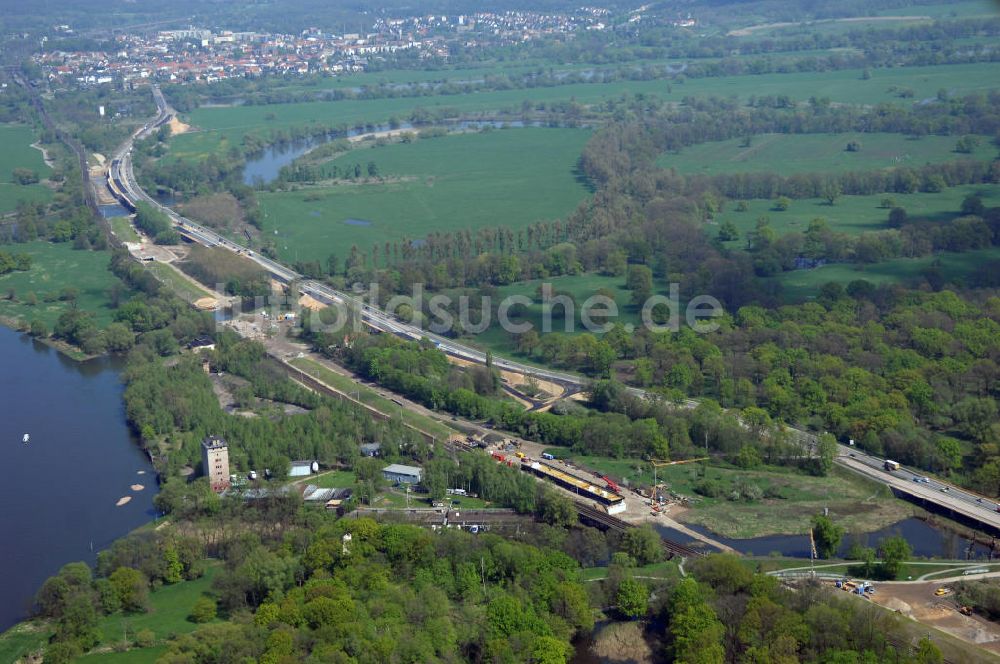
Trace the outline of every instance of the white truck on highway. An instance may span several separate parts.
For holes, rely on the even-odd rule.
[[[900,468],[900,464],[898,462],[886,459],[884,462],[884,469],[890,472],[898,470]]]

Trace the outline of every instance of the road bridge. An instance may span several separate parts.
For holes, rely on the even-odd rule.
[[[275,279],[286,284],[295,281],[300,291],[327,305],[347,306],[359,312],[365,323],[374,329],[412,340],[429,339],[443,352],[453,357],[481,364],[486,364],[486,353],[482,351],[399,320],[392,314],[316,280],[307,279],[295,271],[179,214],[150,197],[138,184],[134,176],[131,152],[135,141],[147,137],[175,115],[158,87],[153,85],[152,91],[158,110],[157,116],[135,132],[114,155],[108,175],[110,188],[126,206],[134,210],[136,201],[144,201],[160,210],[172,220],[180,234],[189,240],[210,247],[220,247],[242,255],[256,262]],[[1000,533],[1000,514],[991,500],[934,480],[927,482],[913,482],[912,477],[924,477],[918,473],[904,469],[891,474],[881,470],[882,460],[862,454],[852,448],[842,447],[837,460],[842,466],[890,486],[895,493],[937,509],[955,517],[965,519],[989,529],[992,534]],[[493,365],[500,369],[546,380],[578,390],[587,388],[590,379],[574,374],[546,369],[494,356]],[[802,430],[788,427],[787,431],[797,437],[805,449],[815,449],[816,435]],[[657,398],[638,388],[628,388],[631,394],[644,398]],[[699,403],[688,398],[677,403],[679,407],[694,408]]]
[[[851,470],[888,486],[896,495],[926,507],[931,511],[942,513],[954,519],[984,530],[992,535],[1000,535],[1000,514],[997,503],[992,499],[926,475],[921,471],[901,466],[891,472],[885,469],[886,460],[860,451],[852,447],[840,445],[838,449],[837,463]]]

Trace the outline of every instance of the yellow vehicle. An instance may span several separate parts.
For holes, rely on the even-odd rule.
[[[948,588],[944,587],[939,587],[941,588],[936,589],[934,594],[937,596],[943,596],[949,594],[950,590]]]
[[[524,459],[526,455],[522,452],[518,451],[516,453],[515,451],[515,456],[520,459]]]

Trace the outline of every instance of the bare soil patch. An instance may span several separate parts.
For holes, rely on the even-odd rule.
[[[967,642],[972,643],[994,652],[1000,653],[1000,625],[975,615],[967,616],[961,614],[955,601],[947,596],[939,598],[933,594],[941,584],[933,582],[926,583],[880,584],[872,598],[874,602],[924,624],[932,626]]]

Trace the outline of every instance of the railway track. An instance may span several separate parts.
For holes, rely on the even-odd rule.
[[[621,532],[625,532],[635,526],[617,517],[608,514],[594,507],[574,500],[574,504],[581,519],[590,521],[601,527]],[[665,538],[661,538],[661,543],[669,558],[679,557],[686,558],[696,558],[705,555],[703,552]]]

